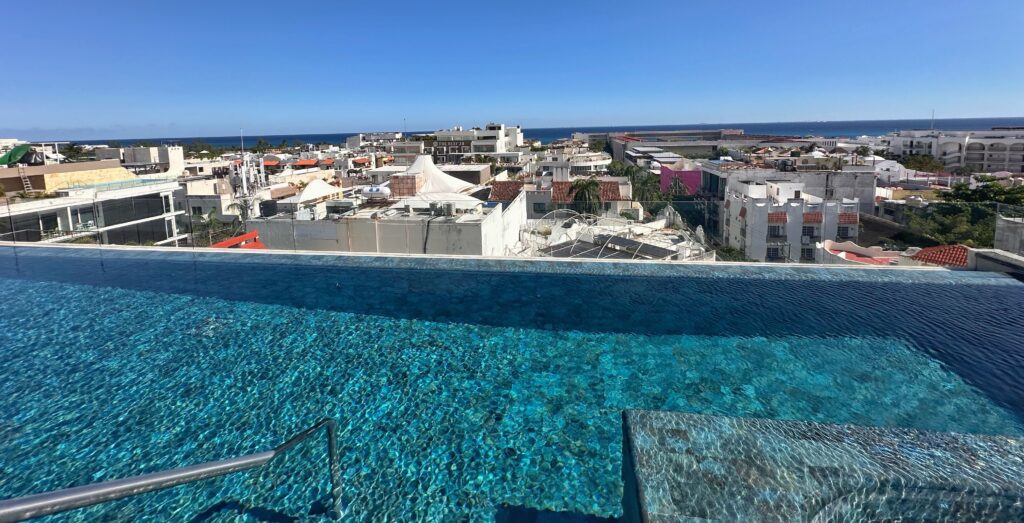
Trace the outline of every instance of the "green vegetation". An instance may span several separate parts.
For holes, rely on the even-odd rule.
[[[858,156],[872,156],[872,151],[870,147],[866,145],[863,145],[858,147],[854,150],[854,154]]]
[[[607,141],[603,140],[599,140],[589,144],[589,150],[592,152],[606,152],[611,153],[610,147]]]
[[[71,143],[66,145],[59,147],[58,152],[65,157],[67,161],[73,162],[80,161],[86,153],[84,149],[81,145],[75,143]]]
[[[939,173],[944,171],[944,164],[931,155],[923,154],[925,155],[911,155],[903,157],[899,162],[907,168],[919,171]]]
[[[600,184],[597,178],[578,178],[572,182],[571,191],[571,196],[573,201],[573,205],[576,211],[581,213],[598,214],[601,206],[600,197]]]
[[[716,256],[721,261],[734,261],[738,262],[753,261],[745,257],[743,251],[732,247],[724,246],[716,249]]]
[[[955,184],[951,190],[940,194],[941,202],[932,203],[910,215],[909,224],[911,231],[938,244],[962,244],[973,247],[989,247],[993,246],[997,204],[1024,205],[1024,186],[1005,187],[995,178],[988,176],[979,176],[974,179],[979,184],[973,189],[967,184]]]
[[[972,203],[991,202],[1015,205],[1024,205],[1024,186],[1006,187],[999,183],[997,178],[990,176],[978,176],[974,179],[979,184],[973,189],[967,184],[955,184],[950,191],[940,194],[940,198],[948,202],[963,202]]]

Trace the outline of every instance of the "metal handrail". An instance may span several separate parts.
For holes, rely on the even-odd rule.
[[[263,466],[294,447],[321,428],[326,426],[333,505],[331,515],[337,518],[340,507],[340,471],[336,441],[337,435],[337,423],[332,418],[324,418],[270,451],[180,468],[26,496],[0,501],[0,523],[14,522],[89,506],[154,491],[234,473]]]

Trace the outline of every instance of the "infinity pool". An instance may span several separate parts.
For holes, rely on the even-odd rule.
[[[339,420],[344,507],[350,520],[491,520],[500,504],[609,516],[621,513],[622,409],[632,408],[1008,435],[1024,435],[1024,283],[987,273],[916,270],[469,260],[113,249],[0,247],[0,499],[267,450],[326,415]],[[264,469],[68,513],[60,520],[213,520],[242,513],[261,518],[318,517],[330,491],[322,440],[317,437],[291,456]]]

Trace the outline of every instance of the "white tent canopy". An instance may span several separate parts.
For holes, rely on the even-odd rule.
[[[418,175],[425,181],[418,193],[459,193],[476,186],[444,173],[433,163],[431,155],[419,155],[410,167],[406,170],[404,174],[411,175]]]
[[[319,179],[314,179],[307,184],[300,193],[298,200],[301,202],[305,202],[319,199],[335,195],[341,191],[337,188]]]

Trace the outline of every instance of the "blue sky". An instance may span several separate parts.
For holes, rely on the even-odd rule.
[[[1022,0],[955,1],[949,0],[835,2],[671,1],[620,2],[586,1],[447,2],[441,1],[303,2],[92,2],[36,0],[19,4],[16,23],[7,24],[0,39],[9,73],[0,86],[0,138],[69,139],[208,135],[302,133],[395,129],[421,130],[498,121],[530,127],[925,118],[935,109],[938,118],[1024,115],[1024,47],[1018,43],[1024,20]]]

